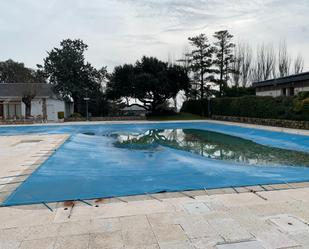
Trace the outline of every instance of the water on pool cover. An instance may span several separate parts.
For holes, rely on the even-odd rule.
[[[204,157],[218,160],[229,161],[236,163],[241,163],[246,165],[269,166],[288,166],[309,166],[309,157],[308,153],[294,151],[270,147],[258,144],[249,140],[210,131],[191,129],[178,129],[164,130],[154,129],[142,134],[132,134],[128,133],[120,134],[115,134],[117,140],[114,144],[116,147],[134,150],[146,150],[154,152],[162,147],[168,147],[193,153],[200,155]]]
[[[5,205],[13,205],[70,200],[99,198],[161,192],[166,191],[178,191],[236,186],[305,181],[309,181],[309,154],[305,152],[276,148],[263,145],[241,138],[220,133],[197,129],[150,129],[142,132],[130,131],[112,131],[97,135],[95,131],[82,134],[75,134],[23,184],[6,200]]]

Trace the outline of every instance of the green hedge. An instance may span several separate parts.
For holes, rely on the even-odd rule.
[[[207,116],[208,110],[208,101],[205,99],[201,100],[189,100],[184,102],[182,108],[181,107],[181,112],[191,113],[196,115],[203,116]]]
[[[214,115],[248,117],[270,119],[268,118],[277,119],[300,120],[309,121],[309,92],[305,92],[293,97],[278,97],[274,98],[269,96],[264,97],[258,96],[229,97],[223,98],[216,98],[211,100],[211,113]],[[207,100],[189,100],[184,103],[181,111],[206,116],[208,112]]]

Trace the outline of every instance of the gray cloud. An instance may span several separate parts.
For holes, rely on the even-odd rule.
[[[145,54],[165,59],[169,56],[176,58],[180,56],[183,50],[187,45],[187,37],[203,32],[211,36],[214,31],[221,29],[229,29],[235,36],[235,41],[242,40],[255,45],[262,42],[276,43],[285,38],[294,57],[301,51],[309,63],[309,48],[307,44],[309,33],[307,26],[309,22],[309,0],[299,0],[295,1],[285,0],[148,0],[68,0],[64,1],[58,0],[43,1],[29,0],[5,0],[0,2],[1,15],[0,20],[0,60],[11,58],[16,60],[23,61],[29,66],[33,66],[38,63],[42,63],[42,59],[46,56],[46,51],[59,44],[60,40],[67,38],[81,38],[90,46],[86,58],[96,66],[108,65],[110,69],[117,64],[134,61]]]

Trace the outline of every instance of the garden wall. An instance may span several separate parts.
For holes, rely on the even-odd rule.
[[[89,120],[92,121],[125,121],[142,120],[146,120],[146,117],[140,116],[121,116],[119,117],[90,117]],[[69,118],[65,118],[65,122],[77,122],[86,121],[86,118],[82,117],[71,117]]]
[[[216,120],[232,122],[239,122],[244,123],[261,125],[272,126],[289,128],[298,129],[304,129],[309,130],[309,122],[307,121],[295,121],[291,120],[271,119],[267,119],[253,118],[243,117],[223,116],[214,115],[213,114],[212,119]]]

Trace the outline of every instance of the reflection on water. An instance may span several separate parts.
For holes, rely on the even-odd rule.
[[[189,129],[156,130],[149,130],[143,134],[114,134],[116,141],[113,145],[119,148],[149,150],[149,151],[157,149],[159,146],[163,146],[186,151],[204,156],[213,159],[228,161],[252,165],[276,165],[299,166],[305,166],[309,167],[309,154],[307,153],[270,147],[258,144],[252,141],[233,136],[203,130]]]

